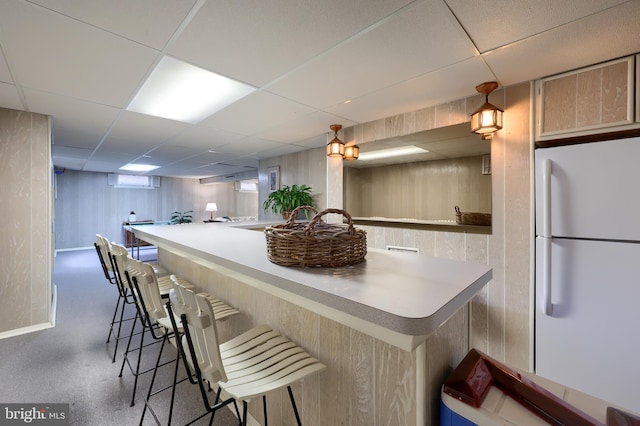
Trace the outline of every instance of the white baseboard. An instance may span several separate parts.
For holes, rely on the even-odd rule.
[[[3,339],[30,333],[47,329],[54,327],[54,325],[50,321],[45,323],[38,324],[7,331],[0,333],[0,340]]]
[[[52,302],[50,314],[50,318],[48,322],[38,324],[6,331],[4,332],[0,332],[0,340],[12,337],[30,333],[47,329],[55,327],[57,308],[57,288],[54,283],[52,286]]]
[[[90,249],[94,249],[95,251],[95,246],[89,246],[85,247],[77,247],[73,248],[57,249],[55,250],[56,254],[58,252],[77,251]]]

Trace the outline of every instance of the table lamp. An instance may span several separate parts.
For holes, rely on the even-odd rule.
[[[217,207],[216,203],[207,203],[205,210],[211,212],[210,215],[210,221],[213,221],[213,213],[217,211]]]

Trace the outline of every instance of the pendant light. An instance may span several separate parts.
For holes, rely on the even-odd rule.
[[[327,156],[332,157],[344,157],[345,147],[344,143],[338,138],[338,131],[342,130],[342,125],[338,124],[334,124],[330,126],[330,130],[334,131],[334,137],[327,145]]]
[[[359,156],[359,147],[356,145],[351,145],[349,146],[345,146],[344,160],[357,160]]]
[[[490,138],[490,134],[502,128],[503,126],[503,110],[502,110],[488,102],[488,97],[490,93],[498,87],[497,82],[486,82],[476,86],[476,90],[480,93],[485,95],[485,103],[471,115],[471,131],[482,135],[484,140]]]

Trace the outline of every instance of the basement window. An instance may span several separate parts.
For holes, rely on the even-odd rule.
[[[154,189],[160,186],[160,178],[156,176],[130,175],[122,174],[108,174],[108,185],[112,186],[115,188],[140,189]]]
[[[241,192],[258,192],[258,181],[256,180],[246,180],[242,181],[236,181],[235,184],[236,191]]]

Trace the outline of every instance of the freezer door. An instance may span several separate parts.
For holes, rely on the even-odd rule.
[[[535,365],[537,374],[640,413],[640,244],[562,239],[553,239],[551,245],[551,302],[553,306],[551,315],[545,314],[544,292],[538,280],[543,275],[542,262],[536,262]],[[543,259],[544,238],[536,238],[536,259]]]
[[[550,223],[548,228],[553,236],[640,241],[640,138],[625,139],[540,149],[535,150],[536,198],[536,235],[543,235],[544,228],[543,215],[546,205],[549,210]],[[550,191],[546,192],[543,184],[545,163],[547,162]]]

